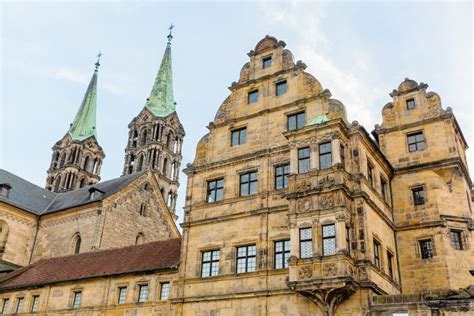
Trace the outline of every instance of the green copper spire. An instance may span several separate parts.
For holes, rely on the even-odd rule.
[[[100,58],[102,54],[100,53],[97,55],[98,59],[95,65],[95,69],[92,77],[80,107],[68,132],[74,141],[75,140],[81,141],[93,136],[97,137],[96,132],[96,111],[97,89],[97,81],[98,69],[100,65]]]
[[[168,41],[166,49],[163,56],[161,64],[149,97],[146,102],[146,107],[151,110],[153,114],[159,117],[164,117],[176,111],[173,93],[172,74],[171,47],[171,41],[173,37],[171,32],[174,26],[172,24],[169,29]]]

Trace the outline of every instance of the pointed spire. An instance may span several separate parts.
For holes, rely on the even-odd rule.
[[[96,132],[96,110],[97,88],[97,81],[98,69],[100,65],[100,58],[103,54],[99,52],[97,56],[97,61],[95,64],[95,68],[94,72],[87,89],[80,107],[68,132],[74,141],[75,140],[81,141],[90,137],[93,136],[97,137]]]
[[[159,70],[156,77],[149,97],[146,102],[145,106],[153,112],[157,116],[164,117],[176,111],[173,93],[172,70],[171,50],[172,30],[174,27],[172,24],[169,28],[168,41]]]

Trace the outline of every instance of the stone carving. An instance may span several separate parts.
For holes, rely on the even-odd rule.
[[[334,203],[332,195],[321,195],[319,201],[320,206],[323,208],[329,208],[334,206]]]
[[[299,271],[299,278],[302,279],[308,279],[312,277],[312,270],[310,266],[303,266]]]
[[[335,184],[335,180],[334,178],[327,175],[328,176],[326,176],[322,178],[318,181],[319,185],[323,187],[327,187],[331,186]]]
[[[330,263],[332,264],[327,264],[323,265],[323,276],[328,277],[332,276],[336,276],[337,272],[337,268],[336,264]]]
[[[298,210],[299,212],[308,211],[311,207],[311,200],[309,199],[303,199],[298,202]]]
[[[296,192],[303,192],[307,191],[311,189],[311,182],[308,180],[303,180],[299,182],[298,182],[296,186]]]

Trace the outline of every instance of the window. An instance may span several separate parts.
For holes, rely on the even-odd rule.
[[[373,241],[374,261],[375,266],[379,268],[380,270],[381,266],[380,251],[381,244],[380,246],[380,244],[377,240],[374,239]]]
[[[127,287],[119,287],[118,290],[118,304],[123,304],[127,301],[126,300]]]
[[[283,81],[276,83],[276,96],[279,96],[285,94],[287,90],[287,84],[286,80],[284,81]]]
[[[38,311],[39,303],[39,295],[34,295],[32,299],[31,313],[32,312],[36,312]]]
[[[81,239],[80,235],[76,235],[75,239],[74,254],[78,254],[80,251],[81,243]]]
[[[381,195],[384,201],[388,203],[387,188],[387,181],[381,177],[380,176],[381,193]]]
[[[9,301],[9,299],[8,298],[4,298],[3,301],[2,310],[2,314],[4,314],[8,313]]]
[[[248,93],[248,101],[249,105],[250,103],[254,103],[258,101],[259,91],[257,90],[253,90]]]
[[[367,179],[371,187],[374,187],[374,167],[369,163],[367,163]]]
[[[423,132],[415,132],[417,133],[408,134],[407,136],[408,146],[409,152],[419,151],[425,149],[425,141]]]
[[[312,229],[313,228],[310,227],[306,228],[302,228],[299,230],[300,244],[300,258],[309,258],[313,256],[312,245]]]
[[[287,130],[290,131],[300,129],[304,127],[305,125],[305,112],[303,112],[299,113],[290,115],[287,116]]]
[[[393,258],[394,258],[393,254],[389,251],[387,251],[387,261],[388,275],[393,279],[394,276],[393,271]]]
[[[8,183],[3,183],[1,184],[0,185],[0,195],[6,198],[8,198],[11,187]]]
[[[73,302],[72,307],[75,308],[79,308],[81,304],[81,297],[82,293],[81,291],[77,291],[73,293]]]
[[[258,185],[257,172],[255,172],[257,171],[251,172],[240,175],[240,196],[245,196],[249,195],[254,194],[257,192],[257,183]]]
[[[412,188],[412,192],[414,204],[416,206],[425,204],[425,192],[423,187],[422,186],[418,187]]]
[[[146,204],[142,203],[140,207],[140,216],[144,216],[145,218],[146,214]]]
[[[407,109],[410,110],[414,109],[416,105],[415,104],[415,100],[413,99],[409,99],[407,100],[406,101]]]
[[[238,247],[237,250],[237,273],[255,272],[256,268],[256,246],[254,245],[249,245],[251,246],[246,246]]]
[[[219,259],[220,251],[218,250],[212,250],[210,251],[206,251],[202,253],[202,268],[201,275],[202,277],[217,276],[219,273]]]
[[[422,259],[426,259],[433,258],[434,254],[433,248],[433,244],[431,239],[426,239],[424,240],[420,240],[419,242],[421,257]]]
[[[322,227],[323,249],[323,256],[327,256],[336,254],[336,241],[335,224],[330,224],[328,225],[323,225]]]
[[[211,180],[213,181],[208,181],[207,186],[207,202],[210,203],[222,200],[223,199],[224,185],[224,180],[222,177],[221,179]]]
[[[345,169],[345,148],[341,143],[340,148],[340,153],[342,168]]]
[[[21,313],[23,309],[24,303],[24,299],[23,297],[19,297],[17,302],[16,313]]]
[[[272,57],[270,56],[266,57],[265,56],[262,60],[262,68],[264,69],[269,68],[272,64]]]
[[[330,168],[332,164],[332,158],[331,145],[330,141],[325,143],[319,144],[319,166],[320,170]]]
[[[276,166],[275,169],[275,189],[280,189],[289,187],[288,186],[288,177],[290,169],[290,165],[288,164],[283,164],[285,165]]]
[[[452,245],[454,249],[459,250],[463,250],[464,248],[464,246],[462,236],[462,231],[456,230],[452,230],[450,231],[451,237]]]
[[[165,283],[161,283],[160,298],[161,301],[167,300],[169,298],[170,288],[170,283],[168,282],[163,282]]]
[[[235,130],[231,132],[231,145],[234,146],[235,146],[247,143],[246,142],[246,128],[240,128],[242,129]]]
[[[148,299],[148,284],[141,284],[140,286],[139,284],[139,289],[138,302],[146,302]]]
[[[288,268],[288,261],[290,254],[290,240],[283,240],[279,241],[275,241],[275,261],[274,265],[276,270],[277,269]]]
[[[309,171],[310,169],[310,148],[308,147],[304,147],[306,148],[302,148],[298,149],[298,173],[305,173]]]

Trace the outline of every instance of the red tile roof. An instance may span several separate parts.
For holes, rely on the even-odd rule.
[[[179,263],[180,253],[181,238],[169,239],[171,240],[153,242],[145,244],[132,246],[78,254],[69,256],[44,259],[0,277],[0,291],[10,290],[14,289],[47,284],[91,278],[139,272],[162,270],[163,269],[176,269]]]

